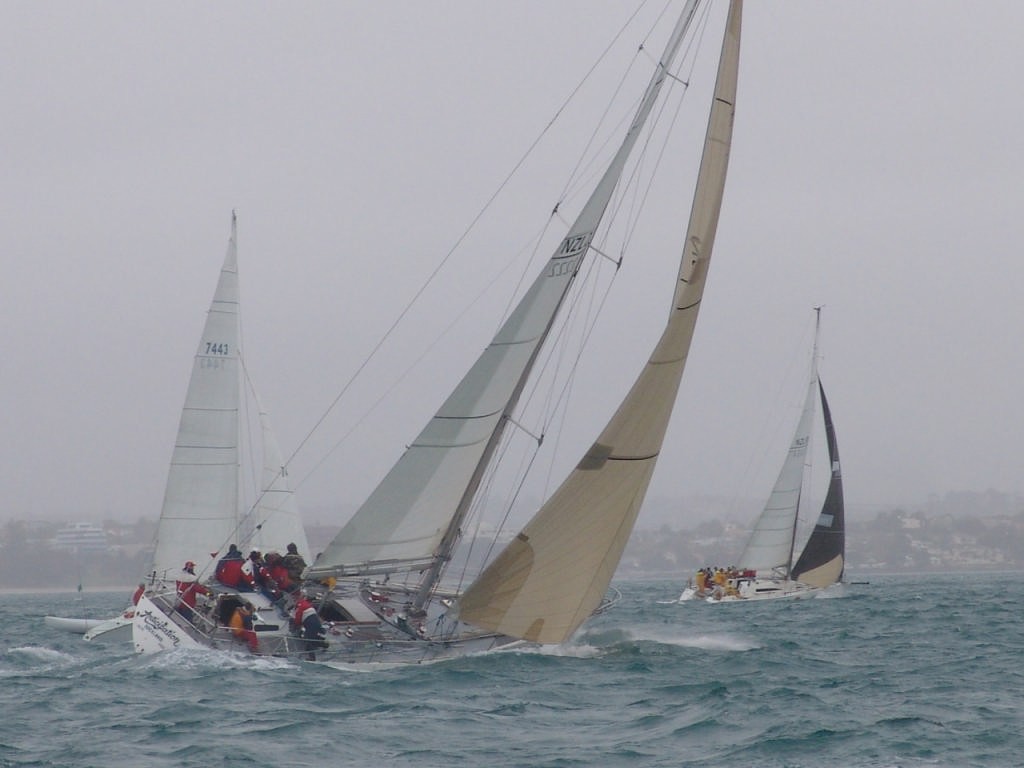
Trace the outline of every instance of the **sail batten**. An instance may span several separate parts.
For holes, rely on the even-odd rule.
[[[476,626],[538,643],[560,643],[567,639],[598,606],[609,585],[633,527],[655,467],[690,348],[711,255],[723,195],[731,140],[739,55],[741,0],[731,1],[702,156],[672,305],[682,311],[670,312],[666,326],[650,358],[616,413],[577,467],[525,527],[522,536],[512,541],[470,586],[459,600],[459,617]],[[637,460],[611,460],[613,456],[637,456]]]
[[[195,356],[171,461],[151,569],[159,577],[178,571],[186,560],[193,560],[228,539],[237,524],[238,505],[240,421],[239,296],[236,222],[233,216],[228,248]]]
[[[241,359],[237,243],[237,221],[232,215],[231,236],[194,359],[171,460],[158,527],[151,571],[159,579],[178,572],[187,560],[198,561],[229,542],[242,543],[240,527],[244,512],[241,508],[242,419],[240,415],[244,367]],[[263,455],[262,497],[258,502],[253,533],[245,543],[265,551],[295,543],[302,555],[309,552],[304,529],[285,476],[279,449],[272,435],[265,412],[260,408]]]

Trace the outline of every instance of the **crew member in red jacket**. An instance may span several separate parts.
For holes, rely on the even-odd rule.
[[[271,577],[281,591],[286,592],[292,592],[299,586],[291,580],[287,569],[284,565],[280,554],[275,552],[269,552],[264,559],[268,571]]]
[[[235,544],[231,544],[228,553],[219,561],[215,571],[215,577],[220,583],[241,591],[256,591],[251,574],[244,571],[243,567],[245,560]]]
[[[179,613],[190,622],[192,622],[196,603],[197,595],[202,594],[208,596],[213,594],[207,587],[199,583],[194,571],[195,565],[194,561],[186,561],[176,583],[179,600],[176,608]]]
[[[326,635],[322,622],[315,608],[308,598],[303,595],[297,600],[294,617],[294,625],[299,631],[300,635],[305,641],[305,646],[311,660],[314,658],[314,651],[318,648],[326,648],[328,645],[325,639]]]

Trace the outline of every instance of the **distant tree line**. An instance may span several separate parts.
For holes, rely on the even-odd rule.
[[[900,571],[1013,569],[1024,568],[1024,506],[1017,497],[989,496],[958,498],[957,513],[952,512],[948,498],[925,511],[885,510],[867,520],[861,515],[847,513],[847,571]],[[141,519],[131,524],[110,520],[102,522],[109,545],[105,552],[78,552],[55,548],[52,542],[63,523],[10,521],[0,526],[0,589],[31,588],[87,589],[109,587],[129,587],[141,580],[150,566],[156,520]],[[683,578],[705,565],[733,566],[749,534],[747,527],[714,517],[682,530],[663,525],[659,528],[638,528],[629,541],[618,572],[620,577],[659,575]],[[337,526],[311,526],[308,530],[312,556],[323,549],[337,531]],[[971,514],[971,500],[988,513]]]

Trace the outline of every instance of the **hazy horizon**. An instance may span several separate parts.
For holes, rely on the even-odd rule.
[[[418,3],[261,5],[244,3],[83,6],[45,1],[0,4],[0,35],[11,65],[0,72],[3,146],[0,318],[6,330],[0,388],[6,423],[0,435],[1,518],[49,517],[64,509],[76,519],[157,516],[192,358],[226,245],[232,209],[238,211],[245,359],[288,456],[295,450],[392,322],[630,15],[630,8],[588,2],[485,4],[454,0],[442,12]],[[746,4],[733,149],[711,274],[682,390],[650,493],[651,498],[767,495],[801,401],[815,305],[824,305],[821,373],[835,418],[848,506],[862,509],[913,504],[954,491],[1024,493],[1017,435],[1024,431],[1018,288],[1024,284],[1018,195],[1024,171],[1024,112],[1014,97],[1024,62],[1024,4],[1014,3],[779,1]],[[469,327],[438,351],[443,363],[401,379],[396,401],[373,415],[340,450],[331,448],[362,412],[452,318],[464,296],[477,295],[547,217],[592,125],[581,119],[565,127],[500,222],[491,222],[410,316],[411,323],[292,466],[300,509],[357,505],[367,496],[485,343],[505,305],[483,303]],[[573,465],[608,417],[661,329],[693,181],[680,176],[678,195],[644,251],[626,258],[574,393],[576,401],[551,474]],[[596,114],[657,11],[646,8],[608,56],[603,79],[583,94],[582,114]],[[656,36],[637,59],[642,81],[663,40]],[[712,41],[725,6],[712,6]]]

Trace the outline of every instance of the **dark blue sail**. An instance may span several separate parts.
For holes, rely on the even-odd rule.
[[[822,407],[831,471],[831,477],[825,500],[817,522],[800,556],[792,570],[792,579],[823,588],[842,579],[845,556],[845,529],[842,478],[836,436],[831,414],[822,384],[819,377],[819,390]]]

